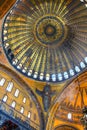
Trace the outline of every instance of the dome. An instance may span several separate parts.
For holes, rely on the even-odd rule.
[[[84,115],[83,114],[83,108],[86,108],[87,106],[87,84],[86,86],[87,82],[87,71],[85,71],[82,73],[76,78],[66,85],[66,86],[55,99],[52,104],[51,106],[50,113],[51,113],[50,116],[48,114],[48,119],[47,130],[66,130],[67,128],[67,130],[71,129],[70,130],[74,129],[70,127],[75,127],[75,128],[75,130],[83,130],[82,124],[81,120]]]
[[[11,65],[21,73],[26,76],[33,79],[41,81],[52,82],[60,82],[68,79],[71,78],[79,73],[84,69],[86,68],[87,64],[87,6],[86,1],[78,0],[45,0],[46,1],[38,0],[18,0],[14,5],[12,9],[9,11],[4,20],[3,27],[2,36],[3,48],[8,59]]]

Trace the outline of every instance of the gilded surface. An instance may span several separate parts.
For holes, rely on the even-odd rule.
[[[0,0],[0,19],[4,18],[3,17],[9,10],[16,1],[17,0]]]
[[[62,127],[62,130],[63,129],[62,125],[66,124],[66,125],[74,127],[80,130],[83,130],[83,127],[82,127],[80,119],[81,119],[82,115],[82,108],[85,106],[87,106],[87,99],[86,101],[87,97],[87,71],[86,71],[81,74],[81,75],[74,79],[71,83],[67,85],[58,98],[55,99],[57,100],[54,100],[53,106],[51,110],[51,114],[48,120],[47,130],[51,130],[51,129],[53,130],[57,128],[58,126],[58,129]],[[68,117],[68,115],[69,114],[72,116]],[[61,127],[59,127],[60,125]]]
[[[69,0],[63,1],[57,0],[53,0],[55,1],[50,0],[50,2],[45,0],[45,6],[43,6],[43,1],[41,4],[39,0],[32,0],[29,5],[28,0],[22,0],[19,6],[15,5],[16,9],[10,12],[10,17],[7,17],[6,23],[3,29],[4,40],[3,43],[9,53],[5,52],[7,56],[11,54],[14,54],[13,58],[16,57],[19,59],[16,65],[19,69],[23,70],[23,75],[14,68],[11,65],[8,61],[4,53],[3,48],[0,42],[0,63],[1,63],[8,67],[3,74],[0,70],[0,76],[6,77],[6,82],[5,86],[0,89],[2,93],[0,96],[1,101],[4,95],[7,83],[13,78],[14,72],[18,74],[24,81],[27,85],[27,87],[33,91],[37,98],[37,103],[38,101],[41,107],[32,107],[32,111],[27,105],[28,104],[23,105],[22,100],[23,96],[25,95],[28,97],[25,85],[21,83],[17,85],[20,79],[15,82],[16,74],[13,79],[14,84],[22,91],[24,95],[21,95],[21,98],[15,99],[13,95],[14,93],[14,89],[12,93],[8,93],[9,100],[7,101],[8,105],[12,105],[11,104],[12,99],[16,100],[17,104],[16,110],[20,110],[20,105],[24,106],[26,110],[24,113],[24,116],[27,116],[27,110],[30,109],[32,113],[31,120],[35,121],[34,128],[38,123],[39,127],[41,123],[38,121],[45,121],[44,126],[46,130],[51,130],[60,129],[64,130],[68,128],[73,129],[75,128],[79,130],[83,130],[83,126],[80,124],[81,110],[82,107],[87,104],[86,100],[87,96],[87,74],[85,73],[79,77],[80,84],[80,93],[78,86],[78,79],[74,80],[71,84],[67,85],[68,82],[62,82],[61,84],[57,83],[58,84],[50,83],[52,92],[56,91],[55,95],[52,96],[50,106],[47,112],[44,111],[44,106],[42,101],[42,97],[35,92],[37,88],[41,93],[44,89],[44,87],[49,81],[45,79],[48,79],[53,82],[59,82],[59,79],[55,78],[54,74],[52,78],[52,74],[61,72],[65,72],[66,70],[72,68],[74,64],[78,66],[80,62],[80,72],[87,66],[87,60],[83,58],[87,55],[87,41],[86,37],[87,27],[86,20],[87,22],[87,10],[84,5],[85,4],[79,2],[79,0],[75,1]],[[60,37],[60,42],[61,41],[65,41],[67,34],[71,34],[68,38],[73,37],[73,42],[68,44],[68,45],[64,43],[65,45],[61,42],[56,44],[56,39]],[[76,35],[76,38],[70,33],[70,29],[65,23],[71,24],[73,30]],[[26,77],[25,74],[26,67],[31,67],[29,72],[27,73],[31,74],[31,79]],[[36,80],[47,81],[43,82],[32,80],[33,79],[37,79],[33,78],[34,74],[42,79],[36,78],[38,79]],[[39,116],[38,111],[42,111],[44,116],[39,120]],[[34,40],[38,41],[31,45],[32,41],[32,36],[30,32],[33,32]],[[52,17],[52,12],[55,13],[55,9],[60,15],[56,16]],[[72,113],[73,117],[70,121],[68,118],[68,113]],[[7,72],[8,68],[15,71],[9,76],[9,72]],[[32,19],[35,18],[32,22],[31,20],[29,12],[33,12]],[[65,37],[61,37],[61,36],[64,30],[65,30]],[[51,14],[43,15],[51,10]],[[67,16],[68,17],[64,19],[60,16]],[[64,78],[64,73],[62,73],[62,81]],[[69,86],[64,89],[62,93],[61,92],[65,86]],[[35,116],[35,112],[37,116],[36,120],[34,120]],[[46,38],[46,43],[40,41],[42,40],[45,41]],[[32,95],[28,102],[32,99],[33,95]],[[56,17],[59,22],[59,24],[55,19]],[[36,30],[39,33],[36,36]],[[61,100],[63,99],[65,100],[62,103]],[[8,50],[8,45],[11,50]],[[49,17],[50,21],[46,18]],[[41,23],[45,23],[45,27],[43,24]],[[85,61],[82,64],[81,61]],[[31,103],[34,103],[33,99]],[[38,21],[36,19],[39,17]],[[69,54],[72,53],[72,56]],[[52,63],[52,66],[49,64]],[[75,72],[77,73],[75,69],[74,73]],[[40,75],[37,73],[40,72]],[[60,101],[61,107],[59,104]],[[23,117],[23,115],[19,114],[20,115]],[[45,22],[43,18],[45,18]],[[50,45],[50,41],[52,41]],[[26,5],[23,4],[26,3]],[[1,26],[1,21],[0,24]],[[63,29],[62,27],[63,24]],[[1,38],[0,41],[1,43]]]
[[[3,47],[6,55],[11,65],[24,75],[28,77],[39,81],[52,82],[61,82],[70,78],[81,72],[85,67],[86,69],[87,61],[87,34],[86,36],[87,30],[87,9],[83,2],[79,0],[72,2],[74,1],[69,1],[62,0],[61,2],[56,0],[45,1],[37,0],[39,1],[33,0],[28,1],[24,0],[26,1],[20,1],[16,2],[13,9],[11,10],[5,18],[3,26],[3,40],[2,38],[3,43]]]

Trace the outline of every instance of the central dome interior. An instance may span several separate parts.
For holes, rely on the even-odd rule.
[[[45,35],[49,36],[53,36],[56,32],[56,28],[50,24],[49,24],[45,27],[44,31],[45,29]]]
[[[47,46],[45,47],[49,47],[46,45],[49,45],[51,47],[55,46],[55,42],[56,44],[56,46],[63,42],[66,38],[68,34],[67,32],[67,28],[66,26],[60,18],[55,15],[53,16],[52,14],[52,17],[50,13],[48,16],[41,17],[38,21],[37,19],[35,26],[36,26],[34,31],[36,35],[35,36],[36,39],[38,43],[43,43]]]
[[[84,3],[79,0],[44,0],[46,1],[38,0],[18,0],[10,11],[6,16],[4,20],[2,35],[3,37],[2,42],[3,40],[3,47],[7,57],[12,66],[18,70],[20,72],[30,78],[37,80],[49,82],[60,82],[68,79],[74,76],[79,73],[84,69],[86,68],[87,64],[87,12],[87,8]]]

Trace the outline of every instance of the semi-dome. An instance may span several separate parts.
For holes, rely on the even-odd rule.
[[[2,37],[3,47],[6,55],[9,61],[13,67],[23,74],[30,78],[37,80],[51,82],[60,82],[68,79],[74,76],[82,71],[87,65],[87,6],[86,1],[80,0],[44,0],[46,1],[40,0],[17,0],[13,7],[6,16],[4,20],[3,26]]]
[[[47,130],[74,130],[72,129],[77,130],[82,130],[84,129],[82,125],[83,124],[82,121],[82,117],[85,117],[83,113],[83,109],[87,110],[86,108],[87,106],[87,99],[86,101],[87,97],[87,71],[84,71],[83,73],[78,76],[78,77],[73,80],[68,84],[66,86],[63,90],[55,99],[52,103],[51,105],[50,114],[48,114],[48,119]],[[74,127],[76,128],[71,128]]]

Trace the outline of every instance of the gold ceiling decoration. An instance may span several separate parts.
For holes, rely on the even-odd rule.
[[[15,4],[14,6],[7,15],[4,20],[3,27],[2,35],[3,47],[6,55],[9,61],[12,65],[15,68],[20,72],[26,76],[33,79],[42,81],[51,82],[60,82],[68,79],[74,76],[79,73],[84,69],[86,68],[87,64],[87,13],[86,0],[85,2],[78,0],[44,0],[46,1],[38,0],[18,0]]]
[[[13,5],[16,1],[17,0],[0,0],[0,19],[4,18],[3,17]]]
[[[1,109],[2,108],[5,107],[4,112],[10,115],[10,118],[12,118],[12,120],[16,120],[16,123],[19,122],[18,118],[19,120],[20,118],[20,126],[22,121],[23,125],[22,127],[26,129],[41,130],[43,129],[44,125],[44,123],[42,111],[40,104],[37,99],[33,92],[30,88],[30,86],[25,83],[17,74],[8,68],[0,64],[0,93],[1,91],[0,98],[0,103],[0,110],[3,112],[3,109]],[[11,115],[11,110],[13,111],[13,115]],[[12,103],[14,104],[16,105],[12,105]]]
[[[70,126],[68,125],[73,126],[74,126],[78,129],[76,130],[82,130],[83,128],[82,124],[81,123],[81,119],[83,116],[82,109],[87,106],[87,99],[86,101],[87,97],[87,71],[85,71],[81,74],[70,83],[66,85],[66,86],[63,90],[53,102],[51,106],[50,115],[50,117],[48,113],[48,119],[47,130],[56,130],[56,129],[60,130],[59,128],[63,129],[63,126],[64,124]],[[68,130],[68,128],[66,129]]]
[[[61,18],[54,15],[48,14],[48,15],[40,17],[40,19],[36,21],[34,29],[34,36],[36,41],[34,42],[37,42],[46,47],[50,47],[49,48],[58,46],[59,45],[67,38],[68,33],[68,29],[64,22],[61,20]]]

